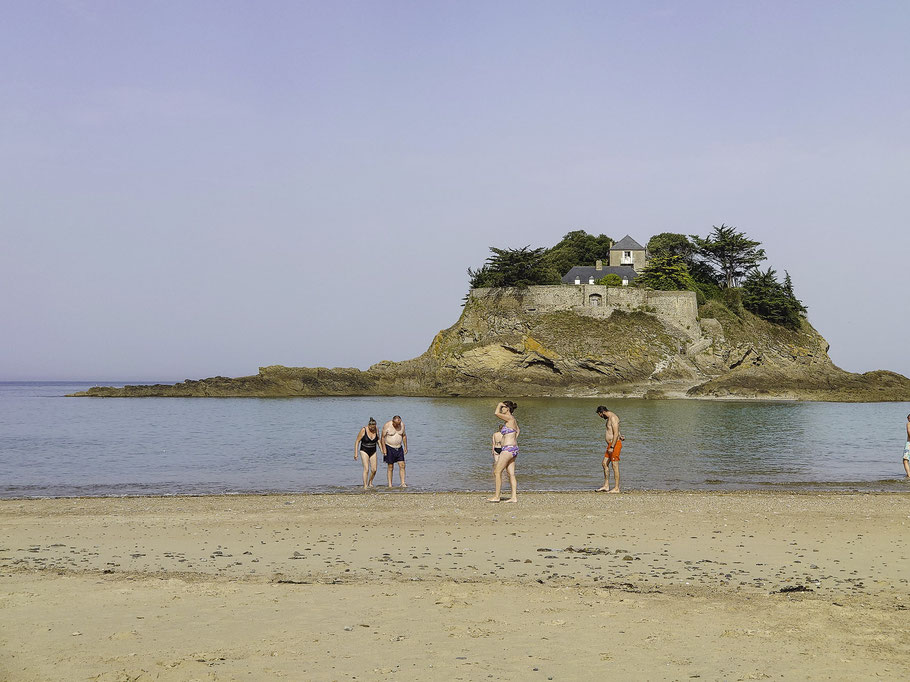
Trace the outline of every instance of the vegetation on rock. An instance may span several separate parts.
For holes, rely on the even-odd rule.
[[[705,239],[691,234],[692,241],[695,246],[697,257],[702,261],[717,268],[720,276],[719,283],[729,288],[735,287],[742,278],[766,259],[764,249],[760,248],[760,242],[749,240],[743,232],[737,232],[735,227],[723,224],[719,226],[713,226],[713,231]]]
[[[595,284],[609,286],[614,287],[618,286],[622,286],[622,279],[618,274],[610,273],[605,276],[600,278],[595,281]]]
[[[468,269],[471,288],[488,287],[517,287],[521,288],[534,285],[560,284],[560,276],[546,258],[547,250],[543,248],[531,249],[529,245],[518,249],[504,249],[489,247],[492,254],[481,268],[477,270]]]
[[[733,226],[714,226],[707,237],[666,232],[653,236],[648,243],[650,258],[646,267],[633,282],[635,287],[669,291],[695,290],[699,306],[711,301],[717,301],[740,318],[746,310],[771,323],[794,329],[798,327],[806,309],[795,294],[788,274],[783,283],[778,281],[773,270],[759,271],[758,264],[767,259],[760,242],[753,240]],[[490,247],[492,254],[479,270],[468,269],[471,287],[525,287],[533,285],[559,284],[563,275],[576,265],[608,260],[612,241],[605,234],[594,236],[582,230],[568,232],[553,248],[505,249]],[[595,283],[610,286],[621,286],[622,277],[610,273]],[[742,279],[743,287],[736,286]]]
[[[632,283],[637,287],[669,291],[697,290],[696,284],[682,256],[670,254],[663,254],[652,257],[645,268]]]
[[[613,242],[610,237],[603,234],[596,236],[589,234],[583,230],[575,230],[566,234],[560,242],[546,251],[545,259],[550,264],[560,277],[569,271],[573,266],[585,264],[593,265],[598,259],[608,264],[610,248]]]
[[[799,328],[801,322],[801,317],[807,309],[794,293],[791,278],[787,272],[783,283],[779,282],[775,271],[769,267],[764,273],[756,269],[750,272],[743,283],[742,292],[742,303],[744,308],[767,321],[793,329]]]

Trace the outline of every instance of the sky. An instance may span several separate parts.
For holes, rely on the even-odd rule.
[[[910,192],[910,2],[889,2],[663,2],[402,2],[0,1],[0,380],[157,380],[250,375],[263,365],[360,367],[417,356],[460,315],[469,267],[480,266],[492,247],[550,246],[575,229],[643,242],[661,231],[706,235],[714,224],[731,224],[762,243],[775,270],[788,271],[835,363],[851,372],[884,368],[910,375],[908,284]]]

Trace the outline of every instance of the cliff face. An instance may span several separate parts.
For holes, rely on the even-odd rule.
[[[257,375],[237,378],[217,377],[173,385],[96,387],[75,396],[139,397],[144,396],[269,397],[335,395],[520,396],[740,397],[856,401],[881,400],[910,400],[910,379],[887,371],[855,375],[836,368],[827,354],[828,344],[806,321],[796,332],[772,325],[746,312],[741,318],[715,303],[701,307],[701,318],[683,328],[646,311],[614,311],[608,317],[583,315],[573,311],[530,312],[521,296],[507,293],[501,296],[470,297],[456,325],[438,333],[424,354],[406,362],[381,362],[367,369],[262,367]]]

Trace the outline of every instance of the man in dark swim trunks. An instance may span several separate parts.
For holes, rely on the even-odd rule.
[[[405,456],[407,452],[407,437],[404,425],[400,416],[396,415],[383,426],[380,442],[380,447],[383,453],[383,460],[388,466],[388,486],[392,487],[394,464],[398,462],[401,488],[407,487],[405,480]]]

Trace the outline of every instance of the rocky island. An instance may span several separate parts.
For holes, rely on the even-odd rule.
[[[615,396],[654,398],[722,398],[842,401],[910,401],[910,378],[885,370],[856,375],[836,367],[828,355],[829,343],[807,322],[805,306],[795,296],[789,274],[781,284],[772,269],[762,272],[756,266],[765,259],[763,248],[732,227],[720,225],[706,238],[669,233],[654,236],[645,248],[628,235],[618,242],[581,231],[570,232],[552,249],[499,249],[476,271],[468,269],[472,285],[457,323],[438,333],[422,356],[402,362],[378,362],[365,371],[353,368],[261,367],[256,375],[235,378],[217,377],[168,385],[96,387],[72,395],[84,397],[265,397],[374,395],[405,396]],[[586,261],[594,265],[571,265]]]
[[[168,385],[97,387],[73,395],[96,397],[267,397],[383,395],[422,396],[614,396],[657,398],[697,397],[847,401],[910,400],[910,379],[885,370],[856,375],[836,367],[828,355],[828,343],[806,320],[795,330],[769,323],[746,311],[739,316],[712,300],[698,307],[695,292],[660,292],[586,284],[567,287],[545,286],[522,289],[474,289],[471,293],[456,324],[438,333],[422,356],[402,362],[381,361],[365,371],[352,368],[261,367],[256,375],[235,378],[217,377]],[[575,300],[555,301],[569,293]]]

